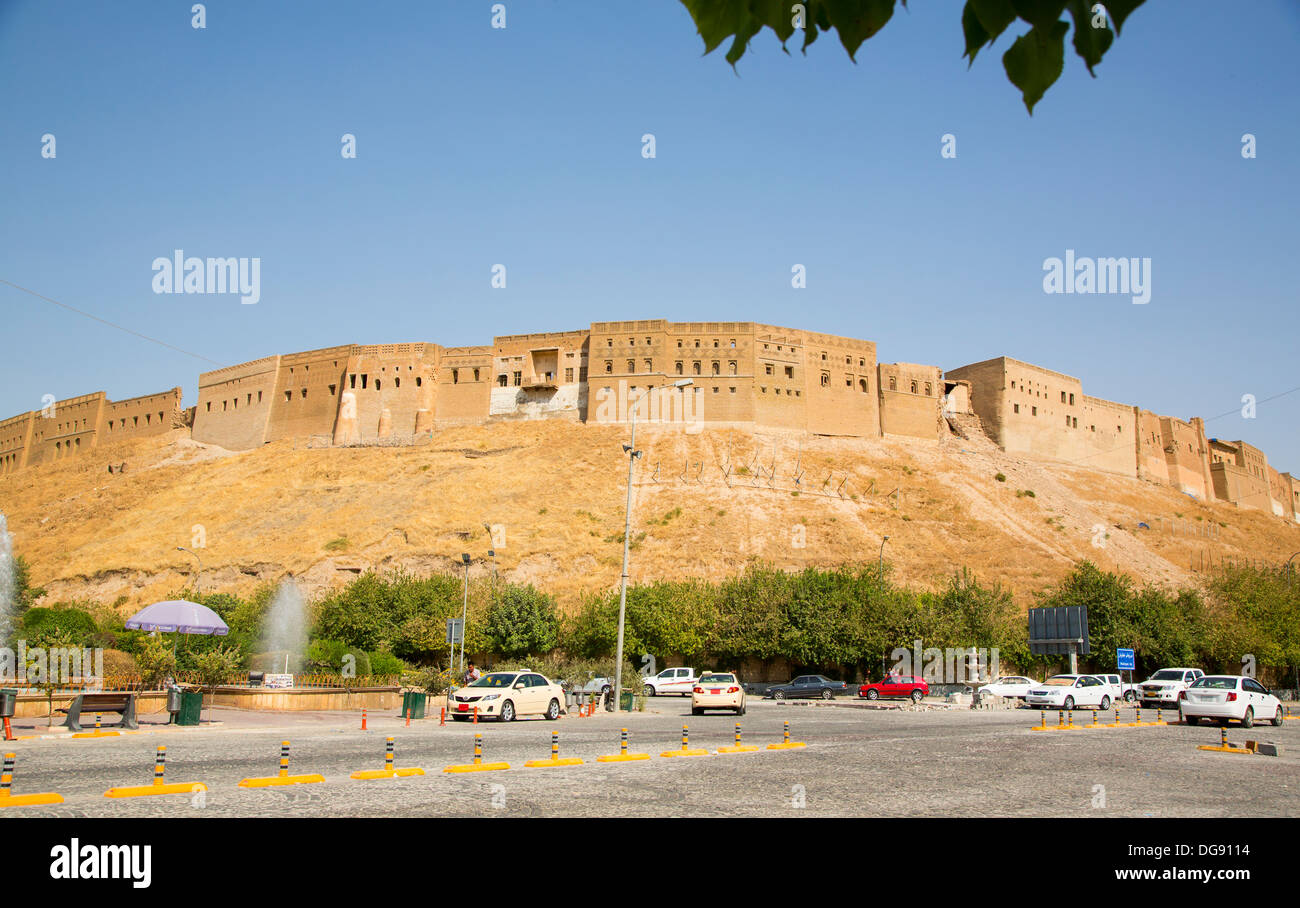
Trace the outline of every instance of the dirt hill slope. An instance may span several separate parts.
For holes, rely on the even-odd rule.
[[[102,447],[78,460],[38,467],[0,479],[0,510],[7,514],[16,546],[54,599],[89,596],[108,602],[127,596],[123,609],[145,603],[186,585],[194,561],[175,547],[194,547],[202,534],[203,588],[239,592],[292,572],[312,594],[368,568],[455,569],[462,551],[474,556],[473,573],[488,571],[486,523],[505,525],[497,560],[503,577],[533,582],[573,605],[584,591],[610,589],[619,579],[626,474],[625,429],[540,420],[444,430],[425,448],[308,449],[303,441],[277,443],[239,454],[195,443],[181,429],[166,437]],[[642,426],[635,498],[632,578],[727,575],[757,557],[787,568],[875,560],[886,534],[885,555],[902,581],[933,586],[962,565],[1010,585],[1024,604],[1083,557],[1154,583],[1185,584],[1201,560],[1229,558],[1283,561],[1300,547],[1300,528],[1272,515],[1203,503],[1165,487],[1076,468],[1010,458],[984,438],[926,443],[899,439],[812,438],[793,434]],[[124,462],[125,473],[109,473],[107,466]]]

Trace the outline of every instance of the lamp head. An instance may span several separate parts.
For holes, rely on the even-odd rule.
[[[463,563],[467,566],[471,563],[471,556],[467,553],[462,553],[461,558]]]

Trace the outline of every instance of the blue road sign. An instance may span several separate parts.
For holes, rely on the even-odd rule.
[[[1119,648],[1117,651],[1117,668],[1120,670],[1127,670],[1131,671],[1135,669],[1134,649],[1125,649]]]

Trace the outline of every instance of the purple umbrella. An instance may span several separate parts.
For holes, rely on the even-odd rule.
[[[126,621],[125,629],[166,632],[177,632],[185,634],[225,636],[230,629],[216,613],[203,605],[183,600],[170,600],[155,603],[145,608]]]

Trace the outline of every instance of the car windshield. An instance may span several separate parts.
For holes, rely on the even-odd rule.
[[[474,687],[504,688],[512,685],[516,677],[514,673],[490,673],[471,683],[469,686]]]
[[[1182,680],[1184,673],[1180,670],[1161,670],[1152,675],[1151,680],[1156,681],[1175,681]]]
[[[736,682],[734,676],[729,674],[706,674],[699,679],[701,684],[715,683],[720,684],[726,683],[728,684]]]
[[[1204,677],[1194,682],[1191,686],[1195,688],[1221,690],[1236,690],[1238,683],[1236,678],[1230,677]]]
[[[1044,686],[1073,686],[1075,681],[1074,676],[1057,676],[1044,681]]]

